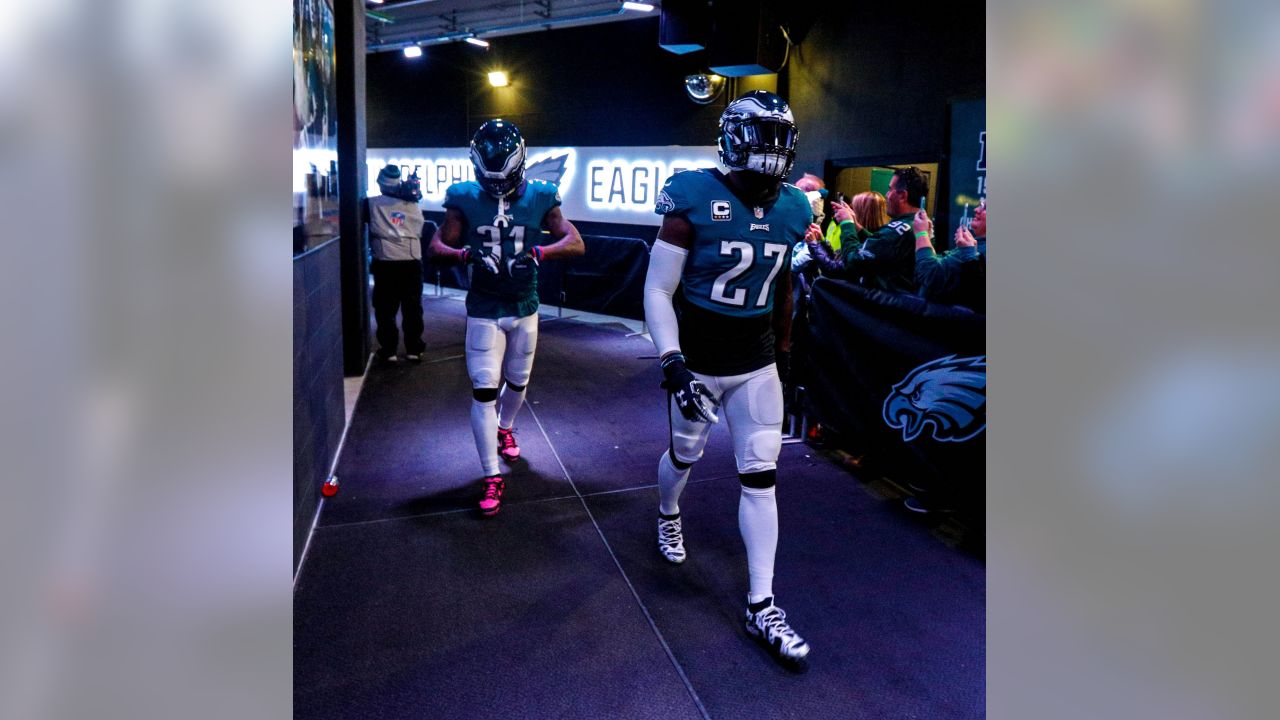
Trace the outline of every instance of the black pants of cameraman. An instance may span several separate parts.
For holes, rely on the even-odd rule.
[[[379,345],[378,355],[385,359],[395,356],[399,343],[399,334],[396,323],[397,312],[401,313],[406,353],[410,355],[421,355],[425,348],[423,337],[424,328],[422,303],[423,277],[421,260],[388,261],[374,259],[371,266],[374,282],[372,301],[377,326],[376,335]]]

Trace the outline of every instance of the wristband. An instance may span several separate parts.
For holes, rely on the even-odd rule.
[[[923,237],[931,237],[929,231],[918,231],[913,234],[918,238]]]
[[[542,261],[543,251],[542,247],[536,245],[531,248],[530,251],[535,260],[540,263]]]
[[[670,365],[676,362],[685,363],[685,358],[681,352],[674,352],[669,354],[662,359],[659,366],[664,370]]]

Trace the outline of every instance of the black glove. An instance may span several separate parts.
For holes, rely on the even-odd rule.
[[[522,279],[530,277],[537,273],[542,253],[541,247],[535,246],[506,261],[509,275],[513,278]]]
[[[462,263],[471,265],[484,270],[495,275],[499,273],[499,268],[497,260],[493,255],[488,252],[474,252],[471,248],[467,247],[462,250]]]
[[[661,365],[665,379],[661,386],[670,392],[684,418],[692,422],[714,423],[718,422],[718,417],[714,411],[720,407],[720,403],[702,383],[686,368],[684,355],[678,353],[674,353],[663,358]]]

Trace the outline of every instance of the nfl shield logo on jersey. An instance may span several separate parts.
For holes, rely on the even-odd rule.
[[[406,218],[405,214],[401,212],[396,211],[391,213],[390,220],[393,225],[400,225],[404,223]]]
[[[711,201],[711,208],[712,220],[717,221],[727,221],[731,219],[731,204],[727,201]]]
[[[761,207],[754,207],[754,214],[757,219],[762,219],[764,215],[764,209]]]

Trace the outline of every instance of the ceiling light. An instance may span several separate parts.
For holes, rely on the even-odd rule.
[[[488,72],[488,79],[490,84],[494,87],[504,87],[509,85],[509,78],[506,72],[499,71]]]
[[[384,0],[367,0],[368,3],[373,4],[383,4]]]
[[[416,45],[412,45],[403,48],[403,53],[406,58],[414,58],[421,57],[423,53],[421,47]]]
[[[469,43],[477,46],[486,48],[490,46],[489,42],[473,36],[465,38],[465,41]]]
[[[654,5],[649,3],[633,2],[623,2],[621,7],[625,10],[634,10],[648,12],[654,10]]]

